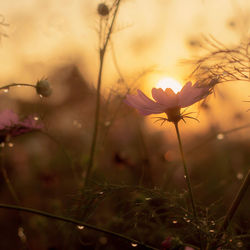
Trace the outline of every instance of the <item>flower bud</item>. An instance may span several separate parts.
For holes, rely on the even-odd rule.
[[[50,83],[46,80],[39,80],[38,82],[37,80],[36,87],[37,94],[42,96],[43,97],[48,97],[52,94],[52,90],[50,86]]]
[[[103,16],[107,16],[109,14],[109,10],[108,6],[104,3],[100,3],[98,6],[98,9],[97,10],[99,15]]]

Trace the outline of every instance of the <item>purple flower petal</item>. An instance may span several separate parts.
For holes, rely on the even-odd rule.
[[[189,82],[185,84],[185,85],[182,89],[177,95],[178,95],[179,103],[180,107],[185,108],[183,107],[187,107],[199,101],[204,98],[210,93],[209,91],[209,87],[201,87],[199,88],[194,85],[192,87],[192,83],[190,82]]]
[[[167,108],[172,108],[178,106],[178,100],[177,96],[173,91],[172,89],[168,88],[164,91],[160,88],[159,89],[153,88],[152,91],[152,95],[155,100],[159,103],[163,105]]]
[[[19,119],[17,115],[13,111],[9,110],[5,110],[1,113],[0,114],[0,129],[3,129],[7,127],[11,127],[14,124],[18,123]]]
[[[138,95],[127,95],[126,100],[125,98],[125,103],[137,109],[142,115],[157,114],[162,113],[164,112],[166,108],[165,106],[155,102],[146,96],[142,91],[138,90],[137,89]]]

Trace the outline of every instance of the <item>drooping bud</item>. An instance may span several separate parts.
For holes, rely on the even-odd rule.
[[[36,88],[37,94],[42,96],[43,97],[48,97],[52,94],[52,90],[50,86],[50,83],[46,80],[45,79],[37,81],[36,86]]]
[[[108,6],[104,3],[100,3],[98,6],[97,10],[99,15],[103,16],[107,16],[109,14],[109,10]]]

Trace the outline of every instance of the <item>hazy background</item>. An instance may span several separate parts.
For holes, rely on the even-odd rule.
[[[236,45],[242,40],[248,36],[250,20],[249,16],[250,2],[246,0],[239,1],[217,0],[173,0],[124,0],[121,6],[112,39],[112,49],[109,47],[104,70],[103,93],[107,93],[111,87],[116,86],[119,76],[114,66],[112,56],[115,55],[120,71],[128,82],[141,72],[150,68],[155,70],[141,79],[139,83],[148,95],[151,89],[161,77],[168,76],[172,77],[184,84],[191,71],[191,65],[180,64],[180,60],[193,58],[200,55],[204,52],[199,46],[204,42],[201,37],[211,35],[228,46]],[[33,83],[43,77],[48,77],[58,68],[73,64],[77,66],[79,70],[89,84],[96,86],[98,63],[98,29],[99,17],[96,10],[98,4],[102,1],[90,0],[23,0],[17,1],[0,1],[0,12],[4,17],[4,21],[8,26],[1,26],[1,32],[8,36],[1,39],[0,54],[1,61],[0,74],[0,84],[14,82],[28,82]],[[248,83],[230,83],[218,85],[216,99],[212,95],[209,99],[209,104],[213,104],[213,108],[209,115],[199,116],[202,126],[193,121],[187,127],[194,129],[202,128],[207,129],[206,123],[211,122],[223,127],[223,129],[232,128],[231,120],[236,116],[241,118],[233,122],[234,126],[245,124],[244,117],[248,115],[247,111],[249,104],[242,101],[249,99],[250,87]],[[33,90],[24,90],[12,91],[15,98],[32,98],[36,95]],[[53,98],[62,100],[66,89],[57,91]],[[60,88],[60,84],[54,84],[54,89]],[[103,1],[110,5],[111,1]]]

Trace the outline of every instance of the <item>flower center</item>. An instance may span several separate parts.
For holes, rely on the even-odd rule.
[[[182,117],[181,118],[180,109],[182,108],[178,107],[173,107],[175,108],[170,108],[165,111],[166,115],[167,113],[168,121],[176,123],[180,121]]]

